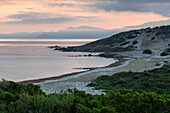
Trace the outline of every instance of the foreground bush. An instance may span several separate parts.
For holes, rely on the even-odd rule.
[[[72,107],[74,103],[74,99],[73,95],[63,94],[59,94],[45,95],[45,94],[38,86],[30,84],[28,85],[22,85],[9,81],[3,81],[1,82],[0,83],[0,88],[1,92],[0,93],[0,113],[70,113],[72,109]]]
[[[143,54],[152,54],[152,51],[149,49],[147,49],[143,51]]]
[[[0,90],[0,113],[170,113],[170,95],[168,94],[158,94],[154,92],[146,92],[140,93],[133,90],[121,89],[114,90],[110,90],[106,95],[102,94],[103,95],[96,95],[86,94],[85,92],[76,90],[70,91],[70,93],[54,94],[46,95],[42,92],[40,88],[36,88],[36,89],[34,88],[38,86],[33,85],[20,85],[13,82],[3,81],[0,84],[1,89]],[[28,87],[29,86],[30,91],[26,90],[21,90],[23,89],[27,89]],[[12,88],[19,86],[16,90]],[[8,91],[11,89],[15,90],[16,92],[12,91]],[[37,92],[41,92],[42,93],[37,93]],[[158,70],[161,71],[163,70]]]
[[[160,55],[161,56],[166,56],[170,55],[170,48],[168,48],[164,50]]]
[[[170,54],[166,52],[163,52],[159,55],[162,56],[168,56]]]
[[[170,95],[160,95],[156,93],[152,92],[148,92],[140,93],[132,90],[120,89],[118,90],[113,90],[109,91],[106,95],[92,95],[86,94],[82,92],[81,93],[79,92],[74,95],[76,96],[75,101],[74,112],[79,113],[169,113],[170,111]]]

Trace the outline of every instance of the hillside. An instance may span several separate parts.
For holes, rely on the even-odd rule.
[[[124,51],[141,50],[149,49],[158,50],[162,50],[162,51],[169,46],[170,46],[170,25],[166,26],[162,26],[153,28],[148,28],[136,30],[133,30],[119,33],[112,36],[111,37],[95,41],[81,46],[73,47],[60,47],[56,46],[56,50],[69,51],[73,51],[92,52],[120,52]]]
[[[103,89],[107,91],[109,90],[116,89],[124,88],[127,89],[132,89],[139,92],[146,92],[144,91],[151,92],[156,92],[160,94],[169,94],[170,92],[170,88],[169,90],[170,84],[170,65],[164,65],[164,66],[160,68],[147,71],[141,72],[123,72],[117,73],[111,76],[108,76],[104,75],[96,79],[91,83],[88,85],[94,87],[97,89]]]

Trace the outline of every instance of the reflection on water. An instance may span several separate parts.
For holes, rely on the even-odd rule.
[[[56,45],[56,44],[61,46],[80,45],[89,42],[88,40],[74,41],[63,40],[57,41],[52,40],[52,41],[47,40],[49,41],[35,40],[37,41],[29,40],[20,41],[16,40],[12,41],[2,40],[7,42],[3,43],[2,41],[1,39],[0,46],[0,78],[4,78],[10,80],[19,81],[24,80],[41,78],[59,75],[65,74],[67,73],[81,71],[73,68],[88,67],[104,66],[114,62],[116,60],[114,59],[108,59],[97,57],[67,57],[70,55],[83,55],[88,54],[90,53],[69,52],[64,52],[54,51],[48,48],[47,49],[47,45]]]
[[[80,45],[93,41],[97,40],[95,39],[0,39],[0,46],[50,46],[54,45],[65,46],[75,46]]]

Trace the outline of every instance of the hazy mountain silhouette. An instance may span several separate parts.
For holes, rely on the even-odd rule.
[[[30,33],[26,32],[22,32],[7,34],[0,34],[0,38],[29,38],[33,39],[31,38],[40,39],[55,39],[72,38],[91,38],[89,39],[98,38],[102,38],[107,37],[113,34],[118,32],[118,30],[108,30],[100,28],[94,27],[85,26],[81,26],[79,27],[70,27],[60,31],[54,32],[36,32]]]

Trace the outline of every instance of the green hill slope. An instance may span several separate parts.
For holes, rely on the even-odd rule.
[[[166,48],[170,45],[170,25],[166,26],[163,26],[152,28],[141,29],[137,30],[133,30],[116,34],[108,38],[103,39],[92,42],[81,46],[71,47],[60,47],[56,46],[55,50],[69,51],[73,51],[90,52],[115,52],[130,51],[135,50],[154,49],[160,49],[162,50]]]
[[[132,89],[136,91],[142,92],[147,91],[147,92],[151,91],[152,92],[156,92],[160,94],[165,94],[163,93],[170,94],[170,65],[164,65],[164,66],[158,69],[154,69],[149,71],[141,72],[123,72],[115,74],[111,76],[102,76],[93,81],[89,86],[92,86],[96,88],[97,89],[104,89],[108,91],[108,90],[115,89],[123,88],[128,89]]]

